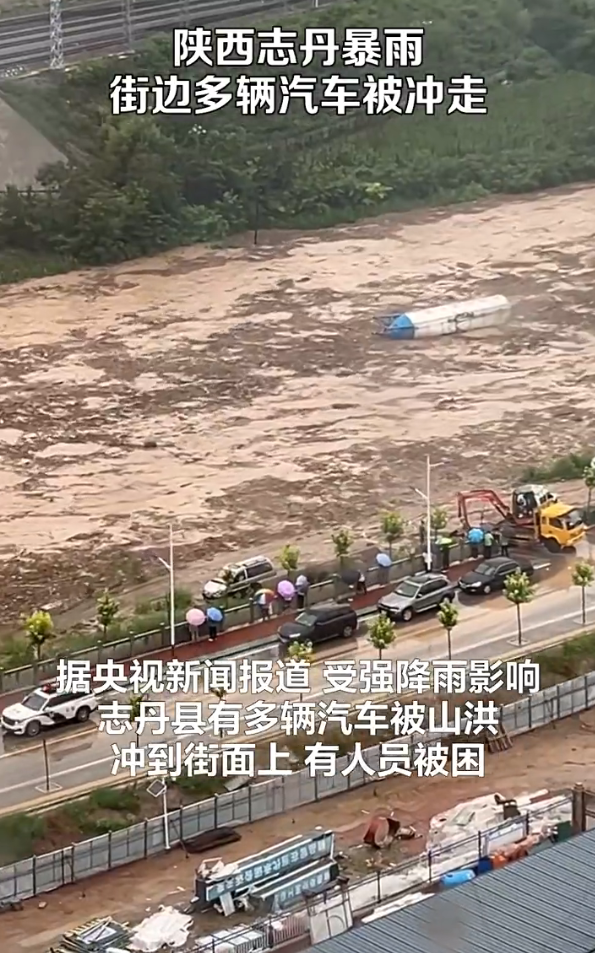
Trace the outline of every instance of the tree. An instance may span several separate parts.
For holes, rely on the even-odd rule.
[[[298,547],[288,544],[283,547],[280,556],[280,564],[285,571],[289,574],[298,570],[300,551]]]
[[[437,506],[432,508],[430,519],[430,524],[435,538],[448,526],[448,512],[445,507]]]
[[[589,466],[585,467],[583,474],[583,478],[587,491],[587,497],[585,523],[589,524],[591,519],[591,510],[593,491],[595,488],[595,459]]]
[[[405,523],[404,520],[398,511],[389,511],[383,514],[381,526],[383,536],[388,545],[389,554],[392,560],[393,550],[393,544],[403,537]]]
[[[136,732],[139,733],[139,726],[138,721],[141,714],[143,704],[147,699],[147,693],[143,692],[129,696],[128,704],[130,711],[130,721],[132,724],[136,724]]]
[[[119,612],[120,606],[118,602],[112,598],[106,589],[103,594],[97,601],[97,619],[102,631],[104,640],[106,639],[109,626],[113,623]]]
[[[387,617],[383,615],[378,615],[374,620],[369,628],[368,635],[369,642],[378,650],[378,656],[381,660],[383,651],[393,643],[396,637],[396,631],[393,622]]]
[[[224,701],[227,695],[227,690],[223,687],[211,687],[210,692],[217,698],[220,703]],[[219,734],[222,738],[224,734],[224,729],[220,727]]]
[[[505,596],[510,602],[516,606],[518,637],[518,645],[522,646],[522,629],[521,606],[530,602],[534,595],[534,587],[529,578],[524,572],[518,570],[506,578],[504,588]]]
[[[314,659],[314,650],[311,642],[302,642],[296,641],[290,645],[288,652],[289,657],[294,661],[304,663],[310,667]],[[303,698],[303,692],[300,692],[300,702]]]
[[[590,563],[583,561],[577,562],[572,571],[572,579],[573,585],[580,587],[581,591],[581,610],[582,624],[586,626],[586,618],[587,614],[586,605],[586,589],[593,584],[595,577],[595,571],[593,567]]]
[[[42,610],[36,610],[29,616],[24,619],[24,626],[29,644],[33,648],[37,662],[41,662],[44,645],[55,638],[55,632],[53,620],[49,612]]]
[[[311,642],[304,642],[296,641],[289,646],[288,653],[289,656],[292,660],[302,662],[311,666],[314,658],[314,650]]]
[[[441,606],[438,613],[438,620],[446,632],[447,640],[447,645],[448,659],[452,660],[452,643],[451,638],[453,629],[455,628],[459,620],[459,608],[449,601],[445,601]]]
[[[353,535],[348,529],[342,528],[332,535],[332,540],[335,550],[335,555],[342,565],[344,561],[349,554],[353,543]]]

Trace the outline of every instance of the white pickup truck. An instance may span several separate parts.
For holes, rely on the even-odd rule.
[[[8,706],[0,713],[0,727],[9,734],[35,737],[45,728],[53,727],[70,722],[85,723],[98,707],[98,699],[93,693],[77,692],[59,693],[55,684],[48,684],[34,689],[21,702]]]

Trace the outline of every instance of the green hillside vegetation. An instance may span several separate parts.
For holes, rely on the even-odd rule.
[[[426,47],[423,67],[406,71],[419,77],[427,72],[446,82],[466,72],[487,79],[489,115],[447,115],[443,106],[435,114],[372,116],[359,109],[341,117],[329,110],[312,117],[293,107],[287,116],[244,116],[231,106],[206,116],[111,116],[108,94],[114,69],[141,75],[172,73],[170,38],[153,41],[128,60],[106,59],[63,73],[3,82],[2,95],[69,156],[69,163],[46,167],[40,175],[42,193],[8,191],[0,200],[0,279],[7,281],[84,264],[106,264],[190,242],[221,241],[231,233],[258,226],[314,228],[357,219],[361,215],[479,198],[494,193],[520,193],[595,178],[595,0],[473,0],[376,0],[361,0],[309,12],[307,17],[283,17],[284,28],[426,26]],[[303,74],[386,75],[381,69],[325,68],[316,63],[298,70]],[[190,79],[243,72],[196,65],[185,72]],[[260,66],[258,73],[272,75],[271,66]]]

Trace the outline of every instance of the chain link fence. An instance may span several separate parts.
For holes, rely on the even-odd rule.
[[[377,782],[357,766],[347,777],[339,773],[335,777],[310,776],[307,769],[217,796],[138,823],[124,830],[103,835],[48,854],[23,860],[0,869],[0,900],[26,899],[139,860],[162,853],[166,850],[166,823],[168,827],[170,846],[175,847],[203,832],[223,827],[235,827],[289,812],[303,806]],[[595,671],[522,699],[502,709],[502,723],[509,735],[521,734],[595,706]],[[366,763],[375,770],[379,769],[380,748],[376,747],[366,750]],[[351,762],[348,755],[337,760],[337,770],[342,771]],[[424,741],[428,744],[444,737],[429,734]],[[412,749],[419,742],[406,738]]]

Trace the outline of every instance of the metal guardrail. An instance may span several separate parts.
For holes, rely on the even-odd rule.
[[[75,652],[61,651],[61,657],[89,660],[95,665],[110,659],[121,661],[144,656],[170,648],[170,634],[168,625],[164,623],[160,628],[136,634],[111,642],[98,642]],[[0,695],[15,691],[29,689],[39,682],[55,677],[57,670],[57,658],[49,658],[38,663],[0,672]],[[377,566],[371,567],[365,572],[367,588],[387,585],[423,568],[422,556],[413,556],[407,559],[396,560],[388,570]],[[343,583],[339,575],[329,574],[328,578],[321,582],[311,585],[308,593],[307,604],[314,604],[337,597],[349,591],[349,587]],[[246,626],[259,621],[259,610],[253,601],[239,606],[232,607],[226,611],[224,632]],[[192,639],[188,626],[184,621],[176,625],[176,645],[188,644]],[[466,559],[469,555],[468,547],[462,544],[452,552],[452,561]],[[206,627],[202,626],[197,642],[207,637]],[[224,640],[218,642],[218,655],[224,648]],[[279,579],[285,578],[285,574],[279,573]],[[277,582],[266,581],[274,586]]]
[[[58,42],[65,62],[71,63],[90,55],[125,53],[134,50],[137,44],[150,36],[177,28],[231,21],[248,16],[263,18],[270,12],[294,10],[316,6],[314,0],[124,0],[117,2],[108,0],[102,3],[78,3],[72,6],[64,6],[58,19],[50,14],[50,5],[46,12],[34,13],[18,17],[0,18],[0,75],[8,76],[56,65]]]
[[[168,817],[155,817],[122,830],[99,836],[47,854],[23,860],[0,869],[0,900],[26,899],[166,851],[165,822],[169,823],[169,844],[174,847],[200,833],[226,826],[239,826],[292,811],[302,806],[376,782],[358,767],[347,776],[311,777],[306,769],[218,796],[169,812]],[[595,671],[509,704],[502,709],[502,724],[510,735],[522,734],[595,706]],[[366,750],[366,763],[375,770],[379,769],[379,746]],[[342,771],[349,763],[348,755],[337,759],[337,770]],[[428,744],[444,736],[428,734],[425,740]],[[417,739],[400,739],[415,747]]]

